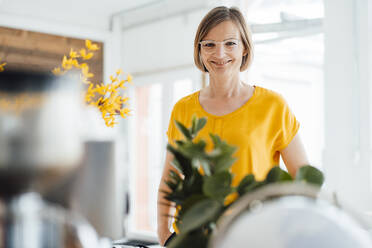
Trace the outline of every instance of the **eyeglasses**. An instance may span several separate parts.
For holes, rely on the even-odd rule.
[[[227,52],[232,52],[237,49],[239,44],[240,40],[236,39],[229,39],[222,41],[204,40],[199,42],[199,43],[201,46],[201,50],[206,53],[212,53],[216,52],[218,43],[219,44],[223,44],[224,50]]]

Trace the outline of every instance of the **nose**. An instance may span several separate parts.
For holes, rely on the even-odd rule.
[[[216,44],[215,56],[218,57],[224,57],[225,53],[225,49],[223,44]]]

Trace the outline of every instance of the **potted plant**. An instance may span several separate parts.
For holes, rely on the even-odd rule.
[[[213,231],[216,227],[216,222],[223,213],[228,210],[230,205],[242,196],[251,192],[268,184],[292,181],[302,181],[316,185],[320,187],[323,183],[324,179],[322,172],[315,168],[309,165],[304,166],[299,169],[294,180],[288,173],[277,166],[271,169],[264,180],[260,181],[256,180],[254,175],[250,174],[244,177],[236,187],[231,185],[233,175],[229,170],[236,159],[233,156],[236,148],[221,140],[219,136],[214,134],[209,134],[214,146],[212,152],[206,152],[206,142],[203,140],[196,141],[194,140],[198,133],[206,124],[206,119],[193,117],[190,129],[186,127],[181,123],[176,121],[177,128],[181,131],[185,138],[184,140],[175,140],[175,146],[168,144],[167,149],[175,156],[171,163],[175,170],[170,170],[169,179],[165,182],[169,188],[169,191],[164,191],[165,195],[165,199],[175,204],[177,211],[175,218],[175,224],[177,229],[177,235],[170,243],[168,247],[187,248],[191,247],[198,248],[202,248],[207,247],[209,239]]]

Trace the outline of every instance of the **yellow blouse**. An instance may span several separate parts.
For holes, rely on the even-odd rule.
[[[276,165],[279,165],[280,151],[288,145],[296,134],[299,128],[299,124],[283,97],[277,93],[261,87],[256,86],[253,95],[243,106],[228,114],[221,116],[215,116],[205,111],[199,103],[199,91],[180,99],[175,105],[172,112],[167,133],[169,143],[174,144],[174,140],[183,139],[183,134],[175,127],[174,120],[181,122],[187,127],[191,126],[191,121],[193,114],[199,118],[204,117],[208,118],[205,126],[199,133],[195,140],[204,139],[207,143],[207,150],[211,150],[214,147],[208,133],[217,134],[230,145],[234,145],[238,148],[234,155],[238,160],[231,166],[231,172],[235,175],[232,183],[235,187],[245,175],[253,173],[258,181],[265,178],[269,170]]]

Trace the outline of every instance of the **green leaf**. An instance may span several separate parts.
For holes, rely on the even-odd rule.
[[[250,186],[254,185],[255,181],[256,182],[255,178],[253,174],[248,174],[250,175],[245,176],[240,182],[237,188],[237,193],[238,191],[239,195],[243,195],[244,193],[244,188],[246,188]]]
[[[202,169],[203,169],[203,171],[206,176],[210,176],[211,174],[211,168],[207,160],[201,159],[196,158],[192,160],[192,165],[193,163],[194,168],[199,168],[200,165]]]
[[[279,166],[274,166],[269,172],[266,177],[266,180],[264,180],[268,183],[271,183],[287,181],[291,181],[293,180],[291,176],[285,171],[280,168]]]
[[[190,132],[183,124],[176,120],[175,119],[175,123],[177,127],[185,137],[186,138],[189,140],[192,140],[192,137]]]
[[[205,195],[201,194],[192,194],[192,195],[185,199],[185,200],[182,205],[178,215],[181,219],[183,215],[184,214],[193,206],[198,202],[199,202],[208,198]]]
[[[183,171],[182,167],[178,161],[177,159],[173,159],[170,163],[173,167],[174,168],[180,173],[183,173]]]
[[[217,135],[211,133],[209,134],[215,147],[218,147],[220,145],[221,141],[220,137]]]
[[[224,171],[208,177],[205,180],[203,186],[203,190],[204,194],[212,198],[220,201],[223,202],[225,197],[233,191],[232,187],[231,186],[232,177],[230,173],[228,171]]]
[[[185,213],[180,220],[177,225],[181,233],[186,233],[193,230],[198,228],[215,218],[220,213],[223,208],[222,204],[212,199],[206,199],[197,203],[193,206],[187,211]]]
[[[266,185],[267,183],[264,181],[256,181],[251,184],[247,186],[246,186],[242,189],[243,193],[242,195],[248,193],[249,193],[262,187]]]
[[[193,168],[192,175],[187,178],[185,178],[183,186],[184,192],[187,195],[196,194],[200,194],[202,193],[203,177],[200,173],[198,168]]]
[[[190,141],[189,142],[185,142],[184,145],[178,147],[178,151],[184,155],[185,156],[191,159],[196,158],[204,158],[206,155],[205,151],[206,143],[204,140],[200,140],[196,143],[194,143]]]
[[[298,169],[295,180],[298,181],[304,181],[308,183],[317,185],[317,186],[321,187],[324,181],[324,177],[322,172],[313,166],[307,165]]]
[[[198,119],[196,124],[195,135],[206,125],[207,119],[203,117],[199,119]]]
[[[182,168],[182,173],[185,177],[189,177],[191,175],[192,171],[192,169],[191,160],[178,151],[177,149],[172,146],[173,145],[168,144],[167,147],[168,150],[173,154],[175,158],[174,159],[178,161],[178,163]]]
[[[184,201],[187,196],[185,196],[183,192],[178,190],[174,190],[176,191],[169,192],[163,191],[165,194],[164,198],[169,201],[176,203],[177,205],[181,205]]]
[[[176,140],[175,143],[176,143],[178,147],[180,147],[184,146],[186,142],[182,140]]]
[[[178,183],[182,181],[181,177],[174,171],[172,170],[170,170],[169,173],[170,178],[176,182]]]
[[[192,118],[191,133],[192,137],[195,138],[196,134],[196,129],[197,123],[198,121],[196,116],[194,114]]]
[[[228,171],[233,164],[236,160],[237,159],[229,156],[220,156],[222,157],[218,158],[215,164],[214,169],[215,173],[223,172],[224,171]]]
[[[167,247],[170,248],[191,248],[189,247],[196,248],[206,248],[208,244],[209,238],[210,235],[203,232],[203,230],[195,230],[195,231],[188,233],[181,233],[176,235],[174,239],[172,239],[172,240]]]

